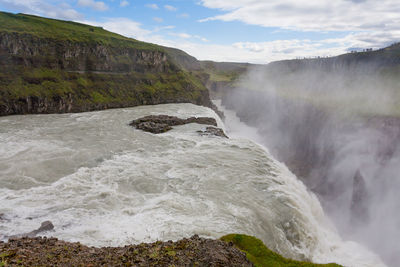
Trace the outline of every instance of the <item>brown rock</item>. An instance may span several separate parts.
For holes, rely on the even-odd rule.
[[[196,131],[201,135],[211,135],[220,137],[229,138],[224,132],[221,128],[211,127],[206,127],[206,130],[204,131]]]
[[[166,132],[172,129],[172,126],[182,125],[190,123],[196,123],[201,124],[212,125],[217,126],[217,122],[214,118],[206,117],[191,117],[187,119],[182,119],[175,116],[161,115],[149,115],[151,116],[146,116],[132,121],[129,125],[141,130],[148,132],[154,133],[156,134]]]
[[[155,134],[167,132],[173,128],[167,124],[163,123],[158,123],[150,121],[146,122],[143,122],[136,125],[136,128],[147,132],[155,133]]]
[[[45,221],[43,222],[42,222],[40,227],[37,229],[30,232],[21,234],[15,235],[8,237],[11,239],[25,237],[34,237],[40,233],[41,233],[55,229],[54,228],[54,226],[51,221]]]
[[[88,247],[75,243],[64,242],[54,238],[29,238],[11,239],[6,243],[0,243],[0,251],[5,255],[3,258],[9,266],[13,266],[17,264],[27,266],[253,266],[244,253],[228,243],[218,240],[205,239],[196,235],[188,239],[184,238],[175,242],[163,242],[159,241],[149,244],[145,244],[131,245],[123,247],[106,247],[102,248]]]

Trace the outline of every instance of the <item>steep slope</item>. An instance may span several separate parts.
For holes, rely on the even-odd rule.
[[[249,68],[259,66],[254,64],[245,63],[225,62],[199,61],[183,51],[173,48],[165,48],[170,56],[178,65],[180,67],[192,73],[201,80],[201,81],[209,90],[211,98],[216,99],[221,98],[222,94],[229,91],[232,87],[234,87],[240,76],[246,72]]]
[[[223,62],[202,61],[200,63],[202,68],[203,76],[201,76],[207,78],[203,80],[207,88],[209,89],[211,98],[215,99],[219,99],[225,93],[229,93],[230,89],[236,86],[240,76],[247,72],[251,67],[259,66],[257,65],[245,63]]]
[[[35,113],[52,113],[75,112],[150,104],[181,102],[188,102],[212,107],[207,90],[197,77],[183,69],[166,48],[124,37],[100,28],[73,22],[43,18],[29,15],[0,12],[0,115]]]

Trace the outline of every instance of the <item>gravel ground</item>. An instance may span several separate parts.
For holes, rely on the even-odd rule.
[[[55,238],[38,237],[34,238],[27,238],[27,237],[12,239],[5,243],[0,241],[0,266],[172,266],[254,266],[247,259],[244,253],[234,247],[232,243],[222,242],[224,241],[201,238],[196,235],[188,239],[184,239],[174,242],[170,241],[166,242],[144,243],[137,245],[131,245],[123,247],[108,247],[98,248],[85,246],[79,243],[72,243],[59,240]]]

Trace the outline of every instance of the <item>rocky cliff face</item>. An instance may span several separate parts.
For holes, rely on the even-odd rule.
[[[140,43],[141,47],[135,47],[136,43],[131,44],[129,39],[99,41],[95,40],[76,41],[68,39],[43,37],[35,34],[8,31],[0,26],[0,115],[36,113],[54,113],[77,112],[151,104],[174,103],[187,102],[215,108],[209,98],[208,91],[198,78],[180,67],[167,52],[163,47]]]
[[[71,93],[63,97],[55,97],[50,99],[46,97],[29,96],[25,98],[20,98],[16,100],[7,102],[3,102],[0,106],[0,115],[22,114],[41,113],[64,113],[73,111],[73,99]]]
[[[129,72],[133,71],[142,72],[164,72],[175,66],[168,61],[166,52],[154,50],[142,50],[126,47],[114,47],[105,45],[98,43],[84,43],[68,41],[57,41],[53,39],[41,38],[28,34],[0,32],[0,53],[3,64],[7,64],[22,65],[26,67],[40,67],[55,68],[72,71],[89,71],[112,72]]]

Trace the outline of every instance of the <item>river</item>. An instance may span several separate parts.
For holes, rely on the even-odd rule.
[[[288,257],[311,260],[315,262],[334,262],[348,266],[384,266],[379,257],[355,242],[343,241],[325,215],[317,198],[284,165],[273,158],[266,148],[257,143],[257,131],[241,123],[233,112],[226,111],[226,126],[211,109],[190,104],[169,104],[73,114],[31,115],[0,117],[0,213],[5,214],[0,222],[0,238],[6,240],[7,236],[31,231],[47,220],[52,221],[55,227],[54,231],[45,233],[67,241],[78,241],[86,245],[101,246],[114,246],[160,240],[175,240],[195,234],[205,237],[218,238],[227,233],[243,233],[256,236],[261,239],[272,249]],[[137,130],[127,125],[131,120],[150,114],[166,114],[186,118],[192,116],[203,116],[214,117],[231,138],[201,136],[195,131],[204,129],[206,125],[190,124],[175,127],[167,133],[156,135]]]

